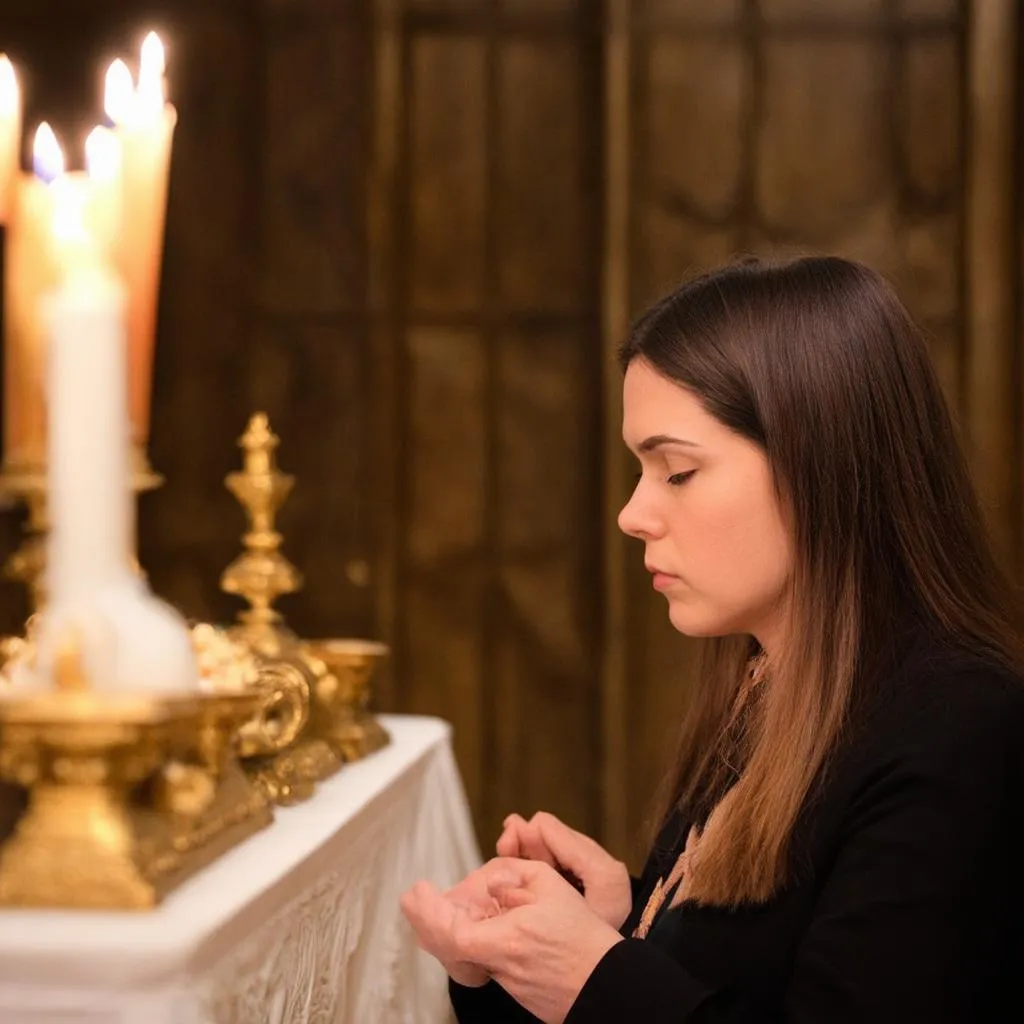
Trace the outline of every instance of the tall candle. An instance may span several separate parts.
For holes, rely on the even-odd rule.
[[[17,215],[7,229],[5,260],[4,359],[4,461],[10,466],[41,468],[46,454],[46,424],[44,398],[44,334],[39,315],[40,297],[57,281],[49,235],[53,218],[53,192],[50,184],[63,174],[64,158],[60,145],[45,121],[36,131],[33,145],[34,173],[15,175]]]
[[[79,636],[87,675],[96,689],[186,692],[198,688],[198,671],[187,624],[177,612],[153,596],[132,570],[130,552],[135,507],[129,484],[129,432],[126,392],[125,288],[111,267],[104,263],[102,250],[88,226],[89,191],[65,180],[55,186],[52,244],[61,283],[44,300],[44,318],[49,339],[48,376],[49,419],[48,474],[50,526],[47,560],[48,603],[40,622],[40,669],[44,678],[52,675],[56,647],[71,629]]]
[[[122,176],[122,155],[120,141],[113,130],[97,126],[90,132],[85,143],[85,159],[89,184],[85,217],[87,226],[104,260],[115,264],[123,221]]]
[[[0,225],[8,224],[13,209],[15,182],[19,163],[21,134],[21,98],[17,80],[12,63],[5,54],[0,54]]]
[[[129,389],[129,411],[134,439],[144,445],[148,437],[158,292],[163,244],[172,139],[177,112],[165,99],[163,47],[158,37],[150,32],[142,46],[138,86],[132,94],[124,90],[132,81],[123,63],[115,62],[107,73],[105,108],[115,125],[123,148],[123,218],[118,264],[128,287]]]
[[[103,265],[98,249],[86,225],[85,194],[66,178],[53,184],[53,215],[48,239],[62,284],[45,299],[45,320],[49,335],[48,397],[49,413],[48,461],[51,542],[47,584],[51,602],[75,601],[129,574],[129,536],[128,443],[125,388],[124,287],[110,268]]]

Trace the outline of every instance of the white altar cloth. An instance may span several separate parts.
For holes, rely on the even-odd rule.
[[[310,802],[277,810],[275,822],[170,894],[157,910],[139,913],[0,910],[0,1022],[7,1024],[365,1024],[438,1024],[448,1020],[447,979],[439,965],[419,950],[399,908],[399,895],[419,877],[446,888],[480,863],[463,790],[451,750],[449,725],[431,717],[381,716],[393,743],[321,784]]]

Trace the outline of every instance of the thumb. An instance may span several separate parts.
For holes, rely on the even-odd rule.
[[[568,870],[581,879],[585,877],[588,865],[593,861],[595,849],[601,849],[587,837],[572,829],[554,815],[537,815],[534,822],[544,843],[551,851],[561,868]]]

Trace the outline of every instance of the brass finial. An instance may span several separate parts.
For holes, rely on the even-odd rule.
[[[271,606],[280,595],[297,591],[302,585],[301,573],[279,552],[283,537],[275,530],[275,519],[278,511],[292,489],[294,478],[277,470],[275,454],[280,439],[272,432],[266,413],[253,414],[239,443],[244,453],[242,471],[229,474],[224,483],[245,509],[249,520],[249,530],[242,537],[245,550],[222,574],[221,587],[227,593],[239,595],[249,602],[250,608],[239,613],[240,631],[257,649],[276,645],[284,633],[279,614]]]

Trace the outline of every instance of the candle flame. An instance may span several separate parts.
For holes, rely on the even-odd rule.
[[[0,54],[0,117],[7,117],[15,115],[19,111],[20,101],[19,88],[13,65],[6,54]]]
[[[108,182],[114,180],[119,174],[122,156],[120,143],[115,133],[111,130],[97,126],[89,134],[85,143],[85,154],[87,174],[91,180]]]
[[[63,151],[50,125],[44,121],[38,127],[35,133],[33,147],[33,166],[35,174],[45,182],[50,183],[57,179],[64,173],[65,163]]]
[[[164,74],[165,68],[165,52],[163,44],[156,32],[152,31],[146,35],[141,48],[141,54],[140,77],[148,73],[159,76]]]
[[[139,74],[138,99],[141,107],[148,116],[161,112],[165,101],[164,75],[165,69],[165,51],[159,36],[153,31],[146,36],[142,45]]]
[[[124,61],[117,59],[110,64],[105,77],[104,100],[104,108],[107,115],[114,124],[124,124],[131,120],[131,113],[134,97],[134,85],[131,73]]]

